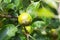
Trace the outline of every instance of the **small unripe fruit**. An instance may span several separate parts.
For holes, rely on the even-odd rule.
[[[25,27],[27,31],[27,32],[31,34],[33,30],[31,26],[25,26]]]
[[[50,33],[52,36],[52,37],[57,38],[58,34],[56,29],[52,29],[51,28]]]
[[[33,30],[32,26],[25,26],[25,30],[23,26],[22,32],[26,32],[30,34],[34,31]]]

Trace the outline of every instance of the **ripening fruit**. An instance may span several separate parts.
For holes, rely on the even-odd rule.
[[[51,35],[53,36],[57,36],[57,30],[55,29],[51,29],[50,32]]]
[[[31,34],[33,30],[32,27],[33,26],[25,26],[25,27],[27,31],[27,32]]]
[[[51,32],[52,33],[56,32],[56,29],[51,29],[50,33]]]
[[[20,13],[22,14],[18,16],[18,22],[21,24],[27,25],[31,23],[32,21],[32,17],[27,13]]]

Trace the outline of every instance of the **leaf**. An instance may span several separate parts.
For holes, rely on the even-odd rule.
[[[56,0],[43,0],[43,2],[44,2],[50,6],[51,7],[55,9],[59,8],[58,7],[58,4],[54,1]]]
[[[26,40],[26,37],[23,35],[18,36],[20,37],[20,40]]]
[[[0,40],[8,40],[13,36],[15,36],[15,34],[17,31],[18,30],[15,25],[11,24],[8,24],[4,27],[6,28],[3,28],[0,32]]]
[[[45,22],[43,21],[34,21],[36,22],[32,23],[32,27],[35,29],[36,29],[40,28],[38,29],[41,30],[44,28],[45,24]]]
[[[17,9],[21,9],[23,7],[22,0],[14,0],[14,3]]]
[[[33,37],[37,40],[50,40],[52,39],[48,37],[50,36],[43,35],[39,33],[37,33],[37,32],[33,34]],[[39,35],[38,36],[38,34],[39,34]]]
[[[31,0],[35,2],[40,1],[38,0]]]
[[[38,14],[37,14],[39,18],[54,18],[55,16],[55,14],[51,11],[48,9],[44,7],[43,7],[38,10]]]
[[[15,36],[10,39],[11,40],[26,40],[26,36],[22,33],[22,34],[17,33]]]
[[[39,8],[40,4],[39,2],[33,2],[27,7],[27,11],[32,10],[37,10]]]
[[[0,0],[0,4],[2,1],[3,0]]]
[[[14,9],[15,5],[12,3],[10,4],[8,4],[6,8],[9,9]]]
[[[38,2],[32,2],[27,8],[26,12],[28,12],[32,17],[33,18],[37,17],[37,10],[39,9],[40,3]]]
[[[28,6],[30,4],[30,0],[22,0],[23,7],[24,11]]]
[[[13,0],[4,0],[4,3],[9,3]]]
[[[15,3],[17,7],[18,6],[20,2],[20,0],[14,0],[14,5]]]

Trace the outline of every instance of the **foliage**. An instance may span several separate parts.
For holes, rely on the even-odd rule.
[[[58,16],[58,10],[57,12],[58,6],[59,2],[58,4],[55,0],[0,0],[0,40],[60,40],[60,22],[59,18],[55,17]]]

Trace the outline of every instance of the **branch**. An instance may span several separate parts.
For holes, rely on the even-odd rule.
[[[17,17],[9,15],[1,14],[0,13],[0,18],[17,18]]]
[[[25,33],[23,33],[27,36],[27,40],[29,40],[29,37],[33,39],[34,40],[36,40],[34,37],[29,34]]]
[[[29,40],[29,35],[25,35],[27,36],[27,40]]]

